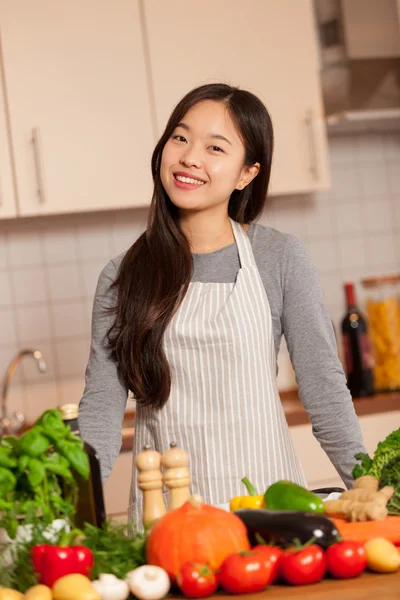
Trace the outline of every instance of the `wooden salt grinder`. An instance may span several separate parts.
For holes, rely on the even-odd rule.
[[[138,471],[138,484],[143,493],[143,526],[151,526],[155,521],[164,515],[166,511],[162,490],[163,486],[161,468],[161,456],[159,452],[152,450],[150,446],[146,445],[141,453],[139,453],[136,459],[136,464]]]
[[[181,507],[190,497],[190,493],[189,489],[190,483],[189,458],[187,452],[182,449],[176,447],[176,443],[170,442],[170,449],[164,452],[161,457],[161,465],[164,469],[163,478],[164,484],[169,490],[169,510],[174,510]]]

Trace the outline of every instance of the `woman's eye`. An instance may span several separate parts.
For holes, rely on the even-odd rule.
[[[173,139],[178,141],[181,142],[185,142],[187,141],[185,137],[181,135],[176,135],[172,137],[174,138]]]
[[[223,153],[224,152],[220,147],[216,146],[211,146],[210,149],[211,147],[212,151],[221,152]]]

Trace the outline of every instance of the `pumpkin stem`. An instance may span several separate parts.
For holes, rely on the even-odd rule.
[[[204,504],[203,501],[202,497],[199,495],[196,494],[191,496],[190,497],[188,501],[194,508],[200,509],[203,505]]]

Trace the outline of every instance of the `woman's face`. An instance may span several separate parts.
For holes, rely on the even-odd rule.
[[[182,210],[202,210],[227,203],[234,189],[243,189],[256,176],[260,165],[244,166],[245,149],[228,110],[223,102],[205,100],[192,107],[175,129],[164,147],[161,163],[161,181],[172,203]]]

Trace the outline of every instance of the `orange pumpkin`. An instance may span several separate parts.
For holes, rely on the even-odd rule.
[[[208,563],[214,569],[218,569],[227,556],[250,548],[246,527],[242,521],[234,514],[210,505],[204,504],[199,496],[193,496],[182,507],[167,513],[152,526],[146,544],[146,555],[148,564],[159,566],[165,569],[173,581],[186,561],[194,560],[199,563]]]

